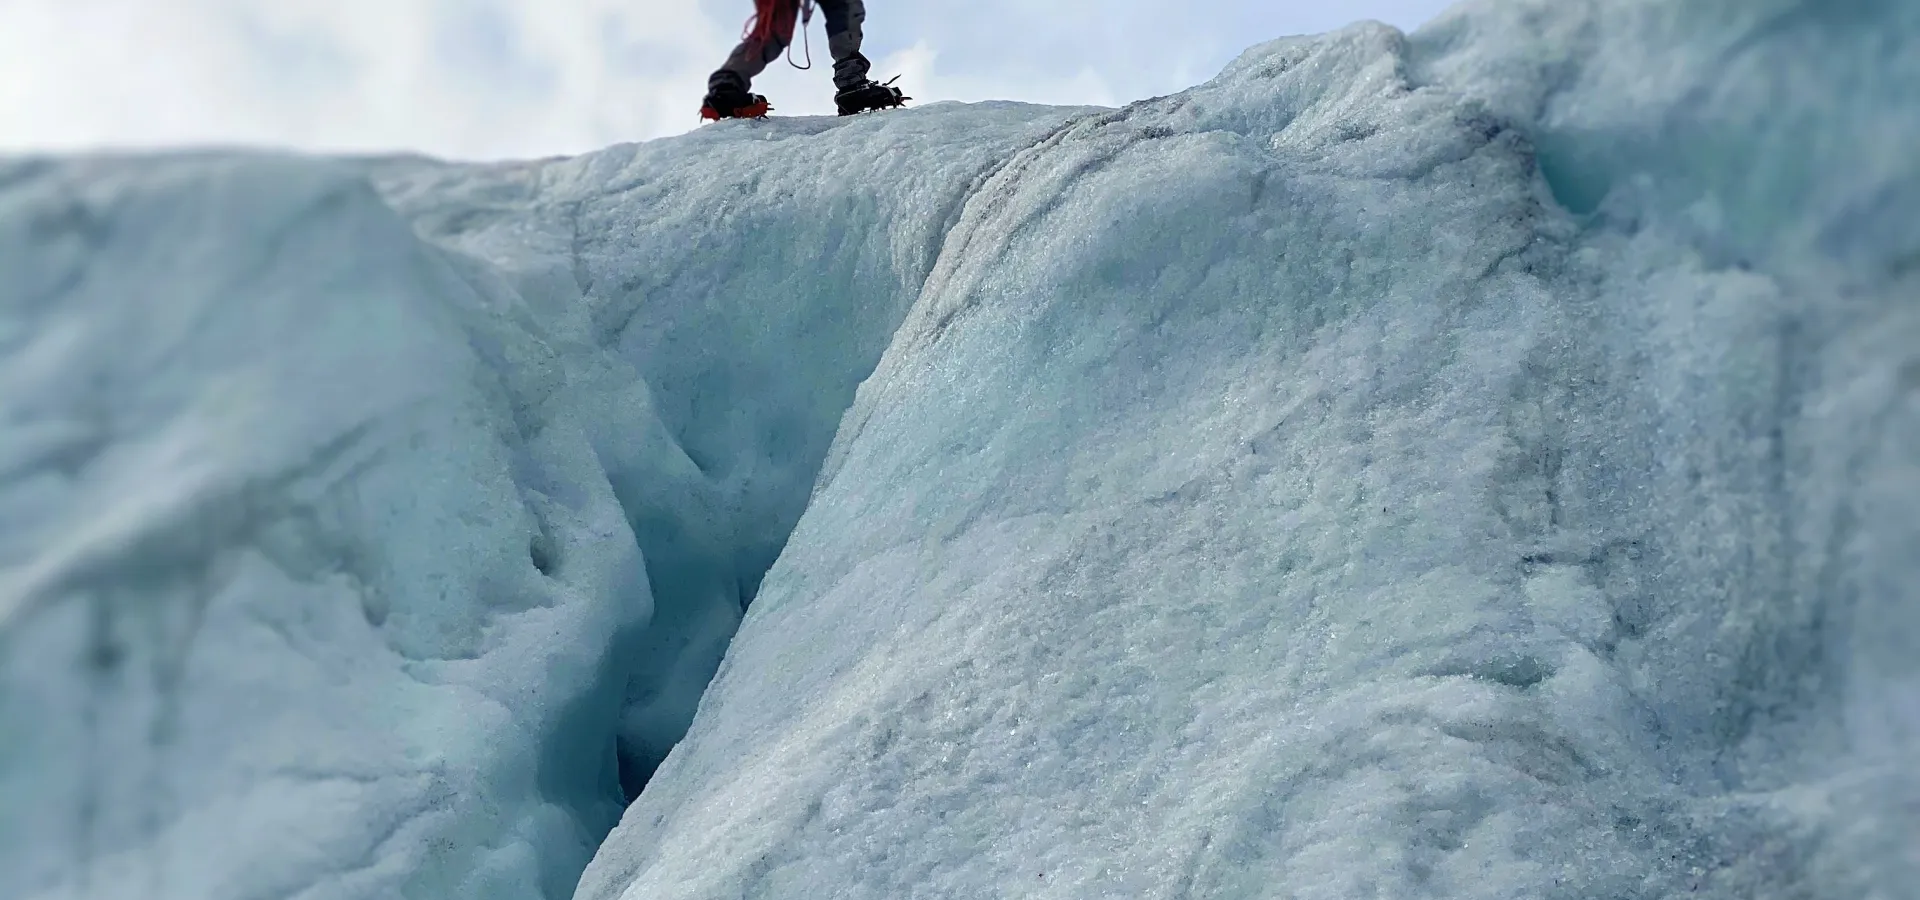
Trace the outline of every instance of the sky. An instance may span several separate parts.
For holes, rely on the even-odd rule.
[[[653,138],[694,129],[706,77],[738,38],[752,0],[0,0],[0,152],[199,145],[265,145],[326,152],[412,151],[460,159],[526,158],[582,152],[618,142]],[[1046,103],[1116,105],[1204,82],[1246,47],[1275,37],[1331,30],[1367,18],[1411,30],[1451,4],[1445,0],[868,0],[866,51],[879,78],[901,75],[899,85],[917,101],[1007,99]],[[817,15],[810,31],[816,68],[800,72],[778,62],[755,85],[783,115],[830,114],[832,91],[822,23]]]

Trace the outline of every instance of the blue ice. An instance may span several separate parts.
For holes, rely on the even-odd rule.
[[[1115,110],[943,104],[856,118],[736,122],[571,159],[497,165],[213,153],[0,160],[0,897],[54,898],[1088,898],[1909,898],[1920,881],[1920,303],[1918,6],[1896,3],[1490,0],[1465,4],[1411,36],[1377,24],[1256,46],[1208,84]]]

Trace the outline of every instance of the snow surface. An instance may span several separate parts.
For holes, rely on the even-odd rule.
[[[1920,897],[1920,222],[1918,5],[1897,3],[1498,1],[1467,4],[1411,37],[1378,24],[1258,46],[1206,86],[1112,111],[939,104],[869,117],[733,123],[579,158],[500,166],[216,153],[0,161],[0,898],[66,898],[1347,898]]]

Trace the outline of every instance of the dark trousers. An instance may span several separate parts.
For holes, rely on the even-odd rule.
[[[799,0],[774,0],[771,28],[757,29],[734,49],[725,62],[709,79],[709,90],[727,87],[748,88],[753,78],[781,56],[791,44],[799,13]],[[829,52],[834,62],[834,84],[841,89],[857,86],[866,80],[871,63],[860,53],[865,15],[863,0],[817,0],[817,7],[825,19]]]

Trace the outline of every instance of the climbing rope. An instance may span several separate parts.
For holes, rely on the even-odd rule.
[[[794,63],[791,54],[791,44],[790,37],[786,53],[786,59],[790,66],[800,70],[809,70],[812,66],[808,26],[814,10],[814,0],[801,0],[801,9],[799,30],[802,38],[806,64],[802,65]]]
[[[786,44],[786,55],[788,63],[798,69],[804,70],[812,68],[810,40],[806,30],[814,11],[815,0],[756,0],[755,13],[748,19],[741,39],[764,44],[773,39],[784,26],[786,33],[778,35]],[[791,55],[791,32],[794,25],[793,15],[797,4],[806,62],[804,66],[794,62]]]

